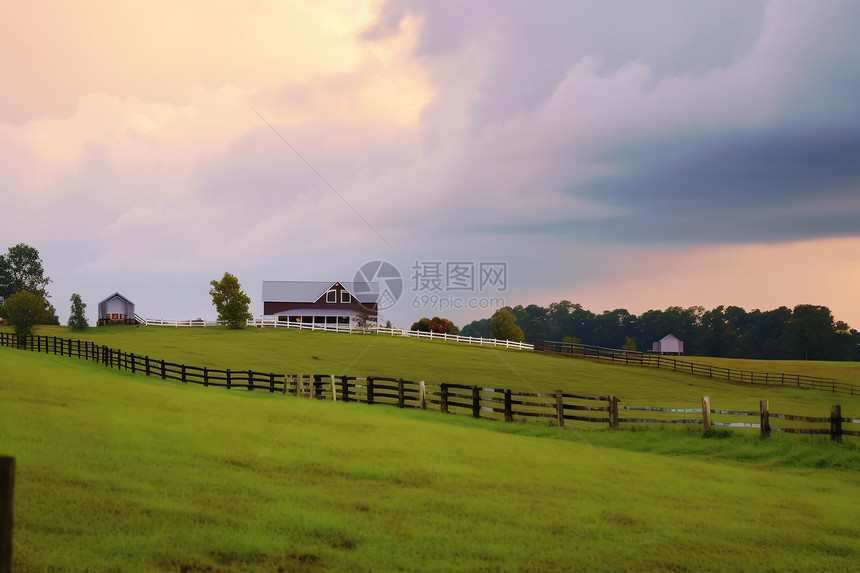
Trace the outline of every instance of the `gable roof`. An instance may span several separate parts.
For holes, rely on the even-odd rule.
[[[116,291],[115,293],[106,298],[99,303],[100,304],[104,303],[115,298],[117,298],[121,299],[127,303],[129,304],[133,304],[132,301],[131,301]]]
[[[666,340],[674,340],[680,342],[682,341],[674,335],[673,334],[669,334],[661,338],[659,342],[662,342]]]
[[[297,302],[312,303],[317,301],[331,288],[339,284],[361,303],[377,303],[379,296],[378,283],[374,282],[284,281],[263,281],[262,294],[262,302]]]

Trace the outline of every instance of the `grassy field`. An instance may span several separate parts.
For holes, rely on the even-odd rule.
[[[857,448],[789,435],[763,441],[726,433],[574,431],[535,424],[502,424],[424,411],[316,401],[257,392],[232,392],[119,373],[85,361],[0,348],[0,454],[17,457],[15,571],[628,571],[849,571],[860,561],[860,458]],[[547,362],[568,365],[579,361],[558,359]]]
[[[860,362],[848,361],[812,361],[788,360],[738,359],[716,358],[692,356],[681,358],[687,361],[739,370],[775,373],[787,373],[828,378],[860,385]]]
[[[699,407],[702,396],[708,395],[714,409],[756,410],[760,399],[770,399],[772,411],[811,416],[827,416],[833,403],[840,403],[846,416],[860,417],[860,396],[832,395],[826,392],[759,386],[751,388],[670,371],[630,366],[600,364],[585,360],[552,356],[526,351],[496,349],[449,342],[379,336],[255,328],[233,331],[217,328],[126,327],[94,328],[76,334],[63,327],[40,327],[38,332],[44,335],[80,338],[138,354],[196,366],[283,373],[308,373],[389,376],[437,384],[443,382],[507,388],[525,392],[552,392],[557,389],[587,395],[617,394],[626,405]],[[830,362],[803,363],[810,375],[825,376],[841,364]],[[773,362],[772,368],[795,368],[797,362]],[[840,378],[848,382],[860,383],[853,374]]]

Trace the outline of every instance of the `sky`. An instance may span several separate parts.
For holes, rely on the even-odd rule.
[[[142,317],[174,320],[215,319],[208,283],[228,272],[237,276],[259,318],[263,280],[353,281],[357,273],[391,263],[403,281],[395,304],[386,304],[381,318],[404,328],[423,316],[446,316],[459,325],[491,315],[498,307],[571,300],[596,313],[622,307],[635,314],[670,307],[734,305],[750,310],[809,304],[828,305],[837,320],[860,326],[860,3],[791,1],[433,1],[124,1],[0,2],[0,251],[22,242],[40,250],[53,303],[65,324],[73,292],[81,295],[94,324],[98,302],[117,291],[133,301]],[[384,285],[396,284],[391,275],[379,275]]]

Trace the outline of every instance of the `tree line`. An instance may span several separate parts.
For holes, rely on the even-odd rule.
[[[737,358],[819,360],[860,360],[860,332],[835,319],[827,306],[802,304],[791,309],[784,306],[771,310],[746,310],[737,306],[719,306],[709,311],[700,306],[688,307],[672,306],[664,310],[649,310],[637,316],[624,309],[608,310],[598,314],[584,308],[579,304],[564,300],[545,307],[535,305],[506,307],[490,318],[473,321],[462,328],[461,333],[466,336],[491,336],[493,318],[504,310],[512,314],[526,341],[544,340],[569,341],[604,347],[650,350],[652,343],[671,333],[683,341],[685,354]]]

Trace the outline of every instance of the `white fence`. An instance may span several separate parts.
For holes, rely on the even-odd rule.
[[[393,336],[398,336],[422,338],[452,341],[463,343],[500,347],[533,350],[533,345],[528,343],[477,337],[463,336],[458,335],[406,330],[402,329],[379,327],[375,329],[378,334],[389,334]]]
[[[287,322],[275,320],[250,319],[246,322],[248,327],[259,327],[290,328],[306,330],[348,333],[365,333],[369,332],[384,335],[421,338],[435,340],[455,341],[455,342],[485,346],[533,350],[534,346],[528,343],[494,339],[446,334],[381,327],[372,327],[367,330],[354,329],[349,325],[322,324]],[[223,323],[216,321],[188,320],[183,321],[152,319],[142,319],[142,325],[149,326],[199,327],[223,325]]]

